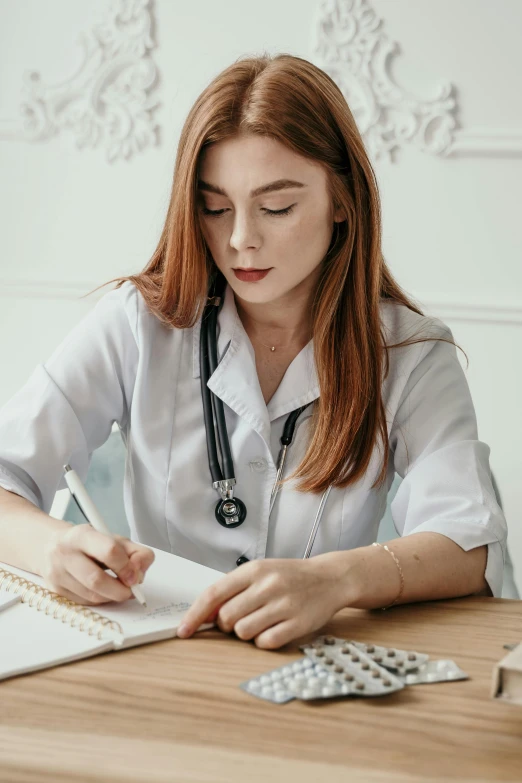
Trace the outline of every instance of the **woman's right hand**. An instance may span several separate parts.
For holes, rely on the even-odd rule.
[[[55,531],[52,535],[46,548],[42,573],[47,588],[77,603],[88,605],[100,604],[111,601],[123,601],[134,597],[128,585],[141,583],[147,570],[154,560],[154,554],[151,549],[121,536],[112,536],[96,531],[88,524],[79,524]],[[105,572],[106,567],[118,575],[118,579]]]

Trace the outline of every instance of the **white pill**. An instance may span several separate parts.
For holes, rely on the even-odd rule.
[[[293,664],[292,669],[295,672],[301,671],[302,667],[300,662],[297,662]]]
[[[345,683],[341,685],[341,690],[342,694],[347,694],[350,692],[350,688],[348,684]]]
[[[295,674],[294,681],[304,681],[306,678],[304,673],[302,672],[298,672]]]
[[[271,697],[273,694],[273,690],[272,688],[268,686],[264,686],[261,691],[261,694],[266,697]]]
[[[286,666],[281,669],[281,672],[283,676],[287,676],[291,674],[292,672],[292,670],[290,666]]]
[[[337,680],[336,680],[335,676],[331,675],[328,675],[327,679],[327,683],[330,685],[335,684]]]
[[[260,682],[264,685],[272,683],[271,682],[271,677],[267,675],[262,675],[260,678]]]
[[[308,683],[307,683],[309,687],[312,687],[319,684],[319,681],[317,677],[313,677],[308,678]]]
[[[287,695],[285,691],[284,690],[282,691],[277,691],[274,696],[275,701],[277,702],[281,702],[287,700]]]
[[[315,696],[315,692],[313,690],[309,689],[303,689],[300,695],[303,699],[313,698]]]
[[[313,663],[309,658],[306,658],[303,662],[303,668],[307,669],[311,667],[313,667],[314,664]]]
[[[322,670],[318,672],[317,675],[320,678],[324,678],[328,676],[328,672]]]
[[[282,679],[282,674],[280,671],[276,671],[272,673],[272,681],[274,682]]]
[[[336,691],[334,688],[328,686],[321,688],[321,694],[326,697],[332,696],[335,695]]]
[[[261,687],[260,684],[259,680],[255,679],[257,680],[253,680],[248,683],[248,688],[251,690],[257,690]]]

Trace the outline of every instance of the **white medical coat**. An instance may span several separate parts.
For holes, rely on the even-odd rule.
[[[228,287],[218,319],[218,358],[222,359],[207,385],[223,400],[237,483],[236,493],[247,505],[247,518],[241,526],[229,530],[218,523],[213,512],[219,496],[213,487],[208,464],[199,375],[199,320],[193,328],[182,330],[165,327],[147,308],[135,286],[127,280],[121,288],[109,291],[68,335],[44,364],[39,364],[21,389],[0,409],[0,486],[24,497],[48,513],[57,490],[65,488],[62,465],[69,463],[85,480],[92,452],[107,440],[116,421],[127,448],[123,501],[133,539],[226,572],[234,569],[238,556],[302,558],[321,495],[299,492],[289,483],[280,490],[269,521],[269,506],[283,426],[289,412],[320,396],[311,340],[293,361],[268,405],[264,402],[257,375],[253,348],[237,314],[232,288]],[[395,471],[404,478],[390,508],[399,535],[428,531],[444,534],[466,550],[488,544],[486,579],[494,595],[500,597],[507,532],[504,516],[495,499],[490,477],[488,445],[478,440],[476,420],[468,385],[453,345],[432,340],[390,351],[390,371],[382,387],[390,440],[387,481],[381,488],[371,489],[380,466],[377,448],[363,479],[346,489],[331,489],[311,555],[368,545],[375,540]],[[451,336],[450,330],[439,320],[419,316],[403,306],[383,301],[380,308],[389,343],[396,343],[422,328],[425,335]],[[312,405],[299,418],[285,468],[285,476],[299,463],[305,451]]]

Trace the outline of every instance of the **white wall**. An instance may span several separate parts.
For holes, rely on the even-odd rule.
[[[99,95],[88,86],[103,71],[105,84],[115,84],[114,60],[106,47],[90,47],[92,73],[77,91],[68,81],[81,66],[80,37],[108,19],[111,4],[102,0],[0,0],[0,215],[0,322],[3,350],[0,378],[0,405],[22,384],[36,363],[43,360],[96,299],[78,300],[88,289],[116,275],[141,269],[154,249],[166,209],[178,136],[188,109],[209,80],[237,57],[250,53],[288,51],[326,66],[324,56],[314,49],[318,20],[326,15],[318,0],[266,0],[262,3],[156,0],[134,25],[152,20],[150,62],[128,53],[128,67],[138,75],[156,67],[159,78],[157,86],[145,92],[162,104],[150,117],[159,125],[158,143],[127,159],[107,162],[105,109],[89,114],[99,104]],[[372,154],[383,200],[384,248],[387,259],[402,285],[453,328],[455,337],[471,358],[468,376],[478,415],[480,435],[492,448],[491,462],[499,483],[510,528],[510,544],[518,583],[522,586],[522,527],[519,522],[522,419],[518,402],[521,392],[522,278],[520,217],[522,169],[522,106],[520,95],[522,4],[517,0],[373,0],[370,5],[383,20],[375,39],[400,44],[383,73],[399,85],[393,115],[408,120],[435,98],[440,84],[452,83],[455,109],[441,113],[442,123],[458,120],[442,155],[422,151],[411,141],[398,145],[392,160]],[[78,149],[79,127],[71,128],[72,114],[57,113],[63,126],[51,139],[29,140],[19,120],[23,73],[29,70],[39,71],[45,84],[63,86],[42,92],[44,104],[74,95],[75,122],[99,121],[102,140],[91,148]],[[368,95],[378,98],[378,67],[365,85],[354,76],[350,100],[361,124],[368,115]],[[345,36],[353,17],[352,2],[345,1]],[[369,125],[378,136],[379,122]]]

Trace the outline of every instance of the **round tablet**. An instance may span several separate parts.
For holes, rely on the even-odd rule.
[[[335,689],[331,687],[327,686],[326,686],[321,689],[321,694],[325,697],[329,697],[335,695],[336,693]]]
[[[337,678],[335,676],[331,675],[330,674],[327,678],[327,683],[331,685],[336,683],[337,682]]]

